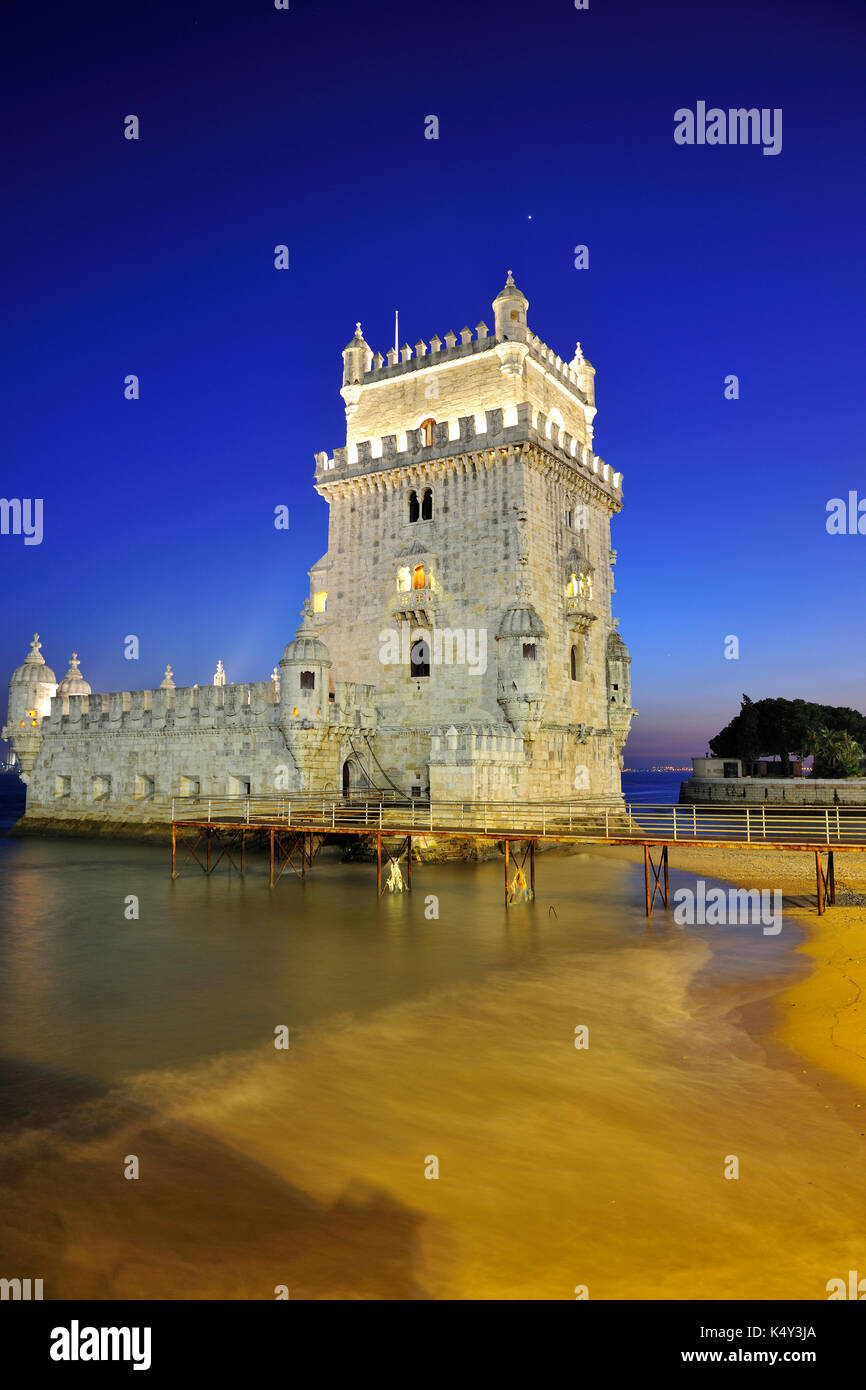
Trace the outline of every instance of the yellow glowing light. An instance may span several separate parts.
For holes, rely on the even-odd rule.
[[[297,707],[294,707],[292,712],[293,716],[294,717],[298,716],[298,711]]]

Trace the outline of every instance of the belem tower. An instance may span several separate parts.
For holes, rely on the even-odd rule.
[[[594,369],[578,345],[570,362],[553,353],[527,326],[528,301],[509,275],[493,304],[493,332],[485,324],[374,354],[359,326],[342,355],[346,445],[315,456],[315,488],[329,505],[328,551],[312,568],[301,623],[270,679],[234,684],[221,668],[204,686],[176,687],[169,666],[159,688],[96,694],[83,677],[76,654],[59,684],[36,639],[10,682],[8,718],[1,735],[10,741],[28,791],[24,824],[136,827],[168,821],[172,798],[317,793],[334,797],[394,792],[435,801],[548,800],[621,803],[622,752],[632,720],[629,655],[612,616],[613,572],[610,520],[622,507],[622,478],[593,452]]]

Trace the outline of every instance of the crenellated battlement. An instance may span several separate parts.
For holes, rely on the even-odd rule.
[[[507,343],[520,343],[527,347],[531,356],[548,371],[554,373],[562,384],[586,404],[591,400],[584,381],[586,373],[595,373],[587,359],[582,359],[580,370],[564,359],[525,326],[517,325],[506,339],[492,336],[483,321],[476,326],[476,337],[472,339],[472,330],[466,327],[457,335],[450,331],[441,339],[435,334],[429,343],[420,340],[412,347],[405,341],[399,351],[392,347],[385,357],[378,351],[360,364],[359,383],[363,388],[375,382],[390,380],[458,362],[485,352],[492,352]]]
[[[251,724],[277,722],[279,718],[279,701],[274,681],[264,681],[238,685],[185,687],[75,695],[56,694],[52,699],[50,713],[42,722],[41,731],[48,736],[69,732],[71,727],[82,733],[99,733],[173,727],[181,732],[184,728],[229,726],[234,722]]]
[[[524,743],[522,735],[510,727],[499,725],[482,726],[472,725],[459,730],[453,725],[448,728],[434,728],[431,733],[430,763],[480,762],[501,763],[511,765],[523,763],[524,758]]]
[[[586,445],[582,444],[527,401],[513,407],[499,408],[438,422],[432,427],[433,443],[426,444],[424,431],[419,428],[356,442],[335,449],[331,458],[324,452],[317,453],[315,477],[318,490],[323,491],[329,483],[456,456],[468,452],[534,441],[585,477],[601,484],[618,498],[622,490],[622,474],[613,470]]]

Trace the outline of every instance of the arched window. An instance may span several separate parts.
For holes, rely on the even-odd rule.
[[[426,573],[424,564],[414,566],[412,580],[412,589],[417,590],[426,588]]]
[[[402,566],[398,569],[397,578],[397,586],[398,592],[408,592],[411,588],[411,573],[408,566]]]
[[[432,519],[433,511],[433,505],[432,490],[428,487],[423,491],[421,506],[421,519],[426,520]]]
[[[582,679],[582,654],[579,646],[575,644],[571,646],[570,653],[570,676],[572,681],[578,681]]]
[[[419,428],[421,432],[421,442],[424,447],[432,446],[434,442],[434,437],[433,432],[436,421],[431,417],[429,417],[420,423]]]
[[[409,523],[415,522],[419,519],[420,511],[417,494],[414,490],[409,493]]]
[[[567,587],[567,596],[573,598],[578,596],[579,588],[577,576],[575,572],[572,572],[569,579]]]
[[[311,671],[301,671],[300,676],[300,688],[303,690],[311,690],[315,689],[315,673]]]
[[[522,650],[524,660],[536,661],[536,645],[533,641],[529,643],[523,643]]]
[[[410,649],[411,667],[411,675],[415,678],[430,677],[430,649],[428,641],[422,637],[415,641]]]

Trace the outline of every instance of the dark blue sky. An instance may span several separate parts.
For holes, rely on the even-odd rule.
[[[155,686],[170,660],[178,683],[209,682],[219,656],[232,680],[265,679],[296,627],[309,567],[326,549],[327,508],[312,490],[313,453],[345,441],[339,355],[359,318],[374,350],[390,346],[395,306],[408,342],[486,319],[509,266],[530,300],[529,325],[565,357],[579,338],[597,371],[596,451],[624,475],[625,510],[615,522],[617,611],[631,654],[637,720],[626,756],[697,753],[737,708],[741,691],[866,706],[863,580],[866,536],[828,536],[826,501],[866,487],[864,456],[864,3],[749,0],[723,6],[595,0],[581,13],[567,0],[514,7],[442,0],[434,6],[235,3],[150,3],[137,6],[5,4],[2,19],[4,390],[2,496],[45,498],[45,537],[40,547],[0,535],[2,680],[23,658],[35,628],[59,678],[74,647],[95,690]],[[674,144],[674,110],[702,101],[714,106],[783,108],[783,152]],[[284,502],[292,512],[289,532],[273,529],[273,508]],[[123,118],[133,112],[142,122],[139,142],[123,139]],[[141,377],[141,400],[123,400],[125,374]],[[275,244],[290,246],[291,269],[273,269]],[[142,659],[124,661],[123,638],[135,633]],[[740,400],[724,400],[724,377],[739,375]],[[574,245],[589,246],[590,269],[574,270]],[[740,660],[723,659],[726,635],[740,637]],[[440,140],[424,140],[426,115],[440,117]]]

